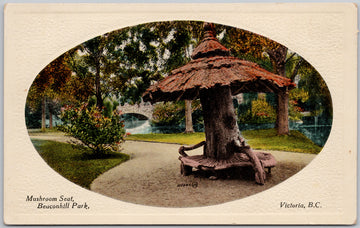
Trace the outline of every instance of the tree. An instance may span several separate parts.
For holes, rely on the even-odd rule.
[[[152,82],[162,78],[161,74],[157,70],[157,60],[156,45],[153,44],[157,39],[150,27],[141,25],[115,31],[99,36],[87,41],[73,49],[69,64],[74,73],[70,81],[67,85],[67,93],[73,98],[71,102],[78,103],[84,102],[94,95],[96,99],[96,105],[100,110],[104,105],[104,99],[107,97],[112,97],[116,95],[120,100],[122,104],[125,103],[135,104],[140,103],[142,93],[149,87]]]
[[[202,32],[202,23],[198,22],[182,21],[173,21],[171,22],[161,22],[154,25],[158,30],[158,32],[163,41],[161,47],[160,45],[163,56],[166,51],[169,57],[164,62],[164,68],[165,74],[177,68],[186,64],[191,60],[190,56],[193,48],[200,40]],[[192,107],[192,100],[185,100],[185,133],[193,133],[194,131],[193,127],[192,112],[191,105]],[[168,41],[167,40],[170,35],[173,38]]]
[[[105,56],[105,52],[106,36],[99,36],[83,43],[80,47],[80,49],[83,53],[83,61],[87,66],[87,71],[86,73],[91,75],[94,79],[95,88],[96,104],[100,110],[103,106],[103,99],[101,85],[101,79],[104,74],[107,60]]]
[[[158,70],[157,62],[158,58],[157,48],[158,44],[158,37],[150,26],[146,25],[139,25],[107,34],[111,39],[106,46],[107,50],[107,57],[110,63],[109,67],[111,74],[110,81],[112,93],[117,94],[120,99],[121,103],[137,104],[141,102],[141,96],[152,83],[162,78],[162,74]]]
[[[302,106],[305,110],[310,111],[313,116],[322,116],[324,124],[331,124],[333,115],[332,110],[333,110],[332,103],[331,95],[329,90],[325,82],[319,73],[306,61],[303,62],[303,67],[299,69],[299,72],[302,76],[299,82],[299,88],[303,89],[308,92],[309,98],[305,101],[302,102]]]
[[[255,62],[259,62],[263,67],[281,76],[289,78],[293,81],[303,61],[303,59],[295,53],[290,53],[288,48],[276,42],[259,35],[244,30],[233,28],[229,28],[225,36],[225,40],[233,52],[237,53],[238,57],[247,59]],[[275,126],[279,135],[289,134],[288,106],[289,104],[289,92],[287,88],[277,92],[277,117]],[[270,61],[271,65],[263,63],[267,59]]]
[[[275,73],[281,76],[290,78],[293,82],[296,76],[300,66],[303,62],[303,59],[295,53],[290,54],[288,50],[285,46],[279,44],[277,47],[271,50],[266,50],[267,54],[268,54],[272,64],[274,73]],[[277,117],[275,126],[277,129],[279,135],[289,134],[289,121],[288,116],[289,110],[289,92],[286,87],[286,89],[277,93]],[[288,64],[294,67],[290,70],[286,70]],[[289,64],[288,63],[293,63]]]
[[[185,100],[185,133],[192,133],[194,132],[192,116],[192,101],[190,100]]]
[[[186,64],[190,59],[190,52],[189,47],[191,43],[191,36],[190,31],[186,28],[187,23],[183,22],[178,22],[173,29],[174,35],[173,33],[174,38],[168,42],[166,46],[167,50],[169,50],[170,54],[167,60],[165,65],[166,71],[170,71],[176,68]],[[185,133],[192,133],[194,132],[192,120],[191,100],[185,100]]]
[[[27,103],[30,108],[36,108],[37,104],[41,102],[42,117],[41,126],[42,131],[46,130],[45,129],[46,111],[46,104],[51,102],[55,103],[59,101],[56,99],[64,90],[64,86],[70,78],[72,73],[70,69],[66,64],[69,56],[65,53],[53,61],[48,65],[38,74],[29,90],[27,99]],[[50,105],[49,112],[50,120],[49,127],[52,128],[52,119],[53,111],[51,103]]]
[[[104,105],[104,98],[111,96],[113,86],[110,87],[112,78],[116,72],[116,61],[111,52],[127,37],[125,33],[119,33],[117,30],[94,38],[89,40],[74,48],[74,53],[72,56],[70,64],[72,69],[75,74],[72,78],[72,80],[69,84],[69,90],[74,89],[77,91],[72,95],[78,100],[83,101],[87,100],[94,95],[96,104],[98,109],[102,109]]]
[[[70,79],[67,83],[64,90],[64,96],[66,96],[66,104],[74,104],[79,105],[84,102],[88,101],[89,97],[94,96],[94,88],[95,80],[93,76],[89,71],[88,67],[84,60],[77,52],[78,48],[76,48],[76,51],[70,55],[68,64],[71,69],[73,73]],[[96,99],[95,102],[96,104]]]
[[[159,22],[140,25],[112,32],[104,35],[106,40],[102,46],[104,50],[106,61],[106,68],[107,82],[110,82],[108,88],[112,94],[117,94],[122,104],[126,103],[133,104],[137,104],[141,102],[141,96],[150,85],[161,78],[170,71],[186,63],[190,60],[190,56],[193,44],[199,40],[202,23],[198,22],[177,22]],[[192,132],[191,110],[187,110],[187,131]],[[189,109],[191,106],[191,101],[187,101],[190,105],[185,106]],[[98,47],[101,45],[92,45]]]
[[[28,129],[32,129],[41,128],[41,105],[42,104],[38,103],[38,107],[34,108],[30,108],[28,103],[26,103],[25,108],[25,117],[26,125]]]

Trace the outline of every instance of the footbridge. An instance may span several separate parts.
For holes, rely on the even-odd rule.
[[[150,120],[152,119],[153,107],[149,102],[142,102],[139,104],[131,105],[126,103],[126,104],[118,106],[118,110],[120,110],[122,114],[131,114],[141,120],[149,119]]]

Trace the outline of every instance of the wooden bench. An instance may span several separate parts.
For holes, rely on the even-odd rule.
[[[185,150],[192,150],[204,145],[205,141],[190,147],[185,147],[183,146],[179,148],[179,152],[181,156],[178,158],[181,162],[180,169],[181,174],[185,176],[192,174],[192,169],[195,168],[199,170],[210,171],[215,171],[238,167],[253,167],[253,164],[248,156],[240,151],[236,153],[231,157],[227,159],[219,160],[202,155],[198,155],[190,156],[185,153]],[[275,167],[276,163],[276,160],[272,154],[263,152],[254,152],[260,162],[262,167],[268,169],[268,173],[271,174],[271,168]],[[245,147],[243,148],[247,149],[250,147]]]

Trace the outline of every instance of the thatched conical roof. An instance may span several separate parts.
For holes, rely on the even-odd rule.
[[[201,90],[213,88],[220,86],[231,86],[232,95],[245,92],[276,92],[283,89],[296,87],[289,79],[272,73],[262,68],[257,64],[234,57],[230,56],[230,51],[221,44],[216,37],[214,28],[212,24],[204,24],[204,35],[202,40],[198,46],[194,49],[192,56],[192,60],[187,64],[172,71],[169,75],[159,82],[147,89],[143,96],[143,101],[149,101],[153,103],[160,101],[170,101],[182,99],[196,99],[201,91]]]
[[[204,34],[202,40],[199,44],[194,50],[191,56],[193,60],[194,59],[197,59],[205,57],[220,56],[230,56],[230,50],[225,47],[220,43],[216,37],[215,29],[213,24],[209,23],[205,23],[204,26]]]

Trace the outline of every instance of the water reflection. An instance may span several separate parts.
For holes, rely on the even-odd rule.
[[[143,134],[152,133],[151,129],[150,120],[145,116],[140,114],[134,113],[128,113],[122,115],[122,119],[123,119],[126,131],[127,132],[133,134]]]
[[[297,130],[304,134],[304,135],[310,139],[316,144],[323,147],[327,140],[331,130],[331,125],[300,125],[292,129]]]

